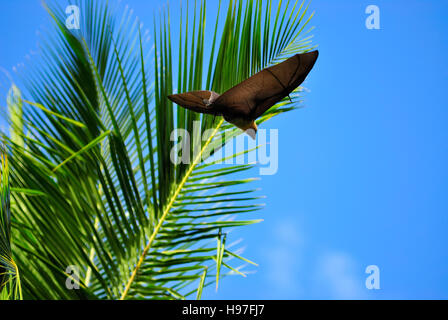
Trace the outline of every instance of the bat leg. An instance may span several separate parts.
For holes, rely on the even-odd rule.
[[[288,93],[288,97],[291,103],[292,103],[292,101],[290,95]]]

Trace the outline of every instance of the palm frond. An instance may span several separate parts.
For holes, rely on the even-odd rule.
[[[7,300],[12,299],[16,300],[22,298],[19,270],[13,258],[11,246],[11,223],[10,200],[9,171],[8,158],[0,144],[0,156],[1,160],[0,173],[0,300]]]
[[[151,41],[129,9],[114,11],[104,1],[78,1],[83,17],[80,30],[68,30],[65,26],[65,14],[58,4],[46,7],[55,25],[55,35],[43,41],[42,59],[22,75],[24,103],[20,126],[15,124],[15,138],[3,136],[11,151],[11,178],[14,218],[12,225],[13,251],[20,270],[24,297],[32,299],[170,299],[201,298],[205,287],[229,274],[247,275],[243,267],[252,261],[241,256],[241,249],[228,244],[232,229],[260,222],[251,216],[262,207],[258,192],[251,184],[255,179],[245,177],[253,165],[223,165],[207,159],[214,155],[231,139],[242,132],[209,115],[199,115],[174,105],[165,97],[173,92],[207,89],[223,92],[256,72],[293,54],[312,49],[305,28],[309,21],[306,2],[281,5],[271,14],[271,2],[232,0],[226,9],[220,2],[217,16],[208,18],[205,0],[188,4],[181,13],[177,32],[172,33],[169,7],[155,19]],[[174,141],[172,133],[185,128],[191,139],[191,148],[179,150],[188,153],[189,163],[178,163],[171,158],[176,146],[185,146],[187,141]],[[271,109],[259,122],[294,108],[290,101],[285,100]],[[211,43],[206,43],[206,17],[213,22]],[[77,266],[80,271],[79,277],[67,273],[67,266]],[[67,278],[80,288],[72,291],[66,285]],[[300,88],[293,96],[293,103],[300,100]],[[174,151],[174,159],[181,156]]]

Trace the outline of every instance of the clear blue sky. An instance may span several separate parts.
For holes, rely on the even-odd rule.
[[[314,42],[319,45],[320,57],[305,86],[310,89],[305,99],[306,107],[269,121],[263,128],[279,128],[279,170],[276,175],[263,177],[259,184],[267,198],[265,211],[260,212],[266,222],[238,231],[233,237],[244,237],[245,255],[261,265],[247,278],[231,277],[222,281],[218,294],[210,287],[204,298],[217,299],[254,299],[365,298],[369,299],[418,298],[448,298],[448,234],[448,173],[447,166],[448,116],[446,92],[448,85],[447,39],[448,27],[448,1],[313,0],[311,6],[317,12],[312,23],[316,28]],[[36,48],[38,30],[48,29],[49,19],[38,0],[17,0],[0,3],[0,66],[11,73],[13,66],[27,61],[26,55]],[[122,0],[134,9],[147,26],[151,26],[153,11],[161,6],[162,1]],[[366,30],[364,9],[370,4],[376,4],[381,10],[381,30]],[[365,289],[365,267],[373,264],[380,268],[381,290]],[[6,83],[4,74],[0,74],[0,105],[5,106]],[[210,0],[208,8],[212,9],[217,3]],[[177,13],[172,4],[173,20]]]

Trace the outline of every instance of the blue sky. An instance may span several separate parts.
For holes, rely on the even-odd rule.
[[[217,293],[211,287],[204,296],[210,299],[396,299],[417,299],[448,298],[448,254],[446,249],[448,221],[447,121],[448,115],[445,91],[448,87],[447,51],[448,5],[447,1],[314,0],[310,7],[317,13],[311,22],[315,27],[314,42],[319,45],[320,58],[304,85],[310,90],[305,99],[305,107],[262,124],[264,128],[279,128],[279,172],[274,176],[264,176],[258,184],[267,196],[265,209],[261,212],[263,223],[235,232],[233,239],[244,238],[245,256],[261,264],[248,278],[230,277],[222,282]],[[38,0],[17,0],[0,3],[0,67],[12,73],[12,67],[27,60],[26,55],[37,49],[37,31],[49,29],[50,21]],[[145,25],[150,26],[153,12],[161,6],[162,1],[122,0],[134,8]],[[380,7],[381,30],[368,30],[365,26],[365,9],[370,3]],[[376,264],[380,270],[381,289],[368,291],[365,286],[365,267]],[[0,106],[4,106],[8,82],[0,71]],[[211,0],[208,6],[212,11],[216,3]],[[173,20],[177,10],[172,6]]]

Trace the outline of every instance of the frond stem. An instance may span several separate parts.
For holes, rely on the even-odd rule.
[[[129,292],[131,286],[135,279],[137,274],[143,263],[145,258],[151,247],[157,235],[173,205],[176,199],[195,167],[199,162],[206,148],[210,143],[215,135],[218,131],[225,119],[221,119],[214,131],[206,142],[202,148],[200,153],[196,157],[183,178],[179,184],[170,200],[153,232],[150,237],[147,244],[144,249],[141,256],[136,265],[132,273],[120,298],[120,300],[124,300]]]

